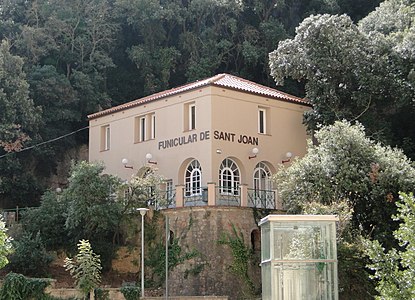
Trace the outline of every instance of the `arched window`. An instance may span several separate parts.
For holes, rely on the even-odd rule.
[[[253,186],[255,190],[272,190],[272,187],[271,172],[269,168],[265,163],[261,162],[259,162],[256,166],[254,171],[253,182]]]
[[[239,195],[240,173],[239,169],[237,165],[233,160],[227,158],[221,162],[219,177],[220,185],[220,190],[221,194],[235,195]]]
[[[192,160],[189,164],[186,169],[185,176],[185,197],[189,197],[202,194],[201,183],[201,179],[202,171],[200,165],[200,163],[196,160]]]

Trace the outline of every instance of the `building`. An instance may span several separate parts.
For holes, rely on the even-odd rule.
[[[158,172],[166,178],[166,189],[169,193],[170,207],[216,205],[256,206],[270,208],[275,208],[277,204],[270,177],[281,163],[290,159],[287,155],[300,156],[305,155],[307,134],[302,122],[303,112],[311,107],[307,101],[228,74],[220,74],[213,77],[152,95],[90,115],[89,161],[104,161],[108,173],[127,179],[133,174],[144,174],[147,167],[156,164]]]
[[[144,176],[149,167],[156,165],[159,173],[166,179],[166,201],[164,213],[170,216],[170,226],[176,236],[182,231],[182,243],[195,248],[204,255],[191,263],[207,268],[193,278],[187,278],[185,268],[177,270],[170,277],[172,282],[168,285],[173,295],[214,295],[235,294],[234,281],[225,267],[227,261],[231,259],[216,242],[223,231],[229,230],[231,223],[242,230],[246,240],[250,240],[254,247],[257,242],[251,240],[259,235],[258,222],[253,216],[252,208],[281,209],[271,178],[282,163],[288,163],[296,156],[302,157],[306,153],[307,133],[302,121],[304,112],[310,109],[310,104],[303,99],[227,74],[220,74],[210,78],[161,92],[89,115],[89,161],[104,161],[108,173],[117,175],[127,180],[134,174]],[[190,218],[195,229],[190,229]]]

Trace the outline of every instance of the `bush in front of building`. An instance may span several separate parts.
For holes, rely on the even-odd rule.
[[[0,290],[0,300],[24,300],[29,299],[46,300],[50,300],[55,299],[47,294],[45,292],[46,287],[50,284],[50,280],[41,278],[28,278],[21,274],[10,272],[4,279],[3,285]]]
[[[14,251],[9,257],[9,268],[14,272],[23,274],[29,276],[43,276],[47,275],[47,269],[52,260],[52,256],[48,254],[45,247],[43,243],[39,232],[35,235],[25,232],[17,239],[13,243],[14,247]]]
[[[121,293],[122,293],[126,300],[138,300],[140,297],[140,288],[133,283],[125,283],[120,289]]]

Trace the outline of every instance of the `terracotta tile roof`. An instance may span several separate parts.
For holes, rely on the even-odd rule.
[[[191,90],[210,85],[214,86],[227,88],[240,91],[260,95],[271,98],[303,105],[311,106],[311,104],[305,99],[300,98],[253,82],[242,78],[227,74],[219,74],[212,77],[167,90],[157,93],[123,104],[111,108],[89,115],[88,118],[92,119],[141,105],[163,98]]]

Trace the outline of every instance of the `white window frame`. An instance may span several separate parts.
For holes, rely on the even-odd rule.
[[[262,134],[266,134],[267,132],[267,127],[266,125],[267,121],[266,117],[267,113],[267,110],[264,108],[259,108],[258,111],[258,133]]]
[[[106,125],[101,127],[101,139],[102,137],[101,146],[101,151],[106,151],[110,150],[111,133],[110,129],[110,125]]]
[[[240,180],[240,170],[238,165],[231,159],[227,158],[222,161],[219,172],[220,193],[224,195],[232,195],[239,196],[240,192],[239,190]]]
[[[253,179],[253,184],[254,190],[258,191],[259,190],[271,190],[272,188],[272,182],[271,178],[272,174],[269,168],[265,163],[261,162],[259,162],[256,166],[254,170]]]
[[[165,181],[166,187],[166,196],[168,201],[171,201],[169,200],[173,199],[174,195],[174,191],[173,180],[171,179],[169,179]]]
[[[139,142],[144,142],[146,139],[146,118],[147,117],[143,116],[139,118]]]
[[[156,118],[155,114],[152,114],[151,117],[151,139],[155,139],[156,135]]]
[[[196,105],[193,103],[188,105],[190,106],[188,107],[189,111],[189,116],[188,114],[189,120],[189,130],[193,130],[196,129]]]
[[[201,187],[202,179],[202,169],[201,169],[199,161],[194,159],[190,162],[186,168],[185,175],[185,197],[187,197],[198,196],[202,194],[202,185]]]

